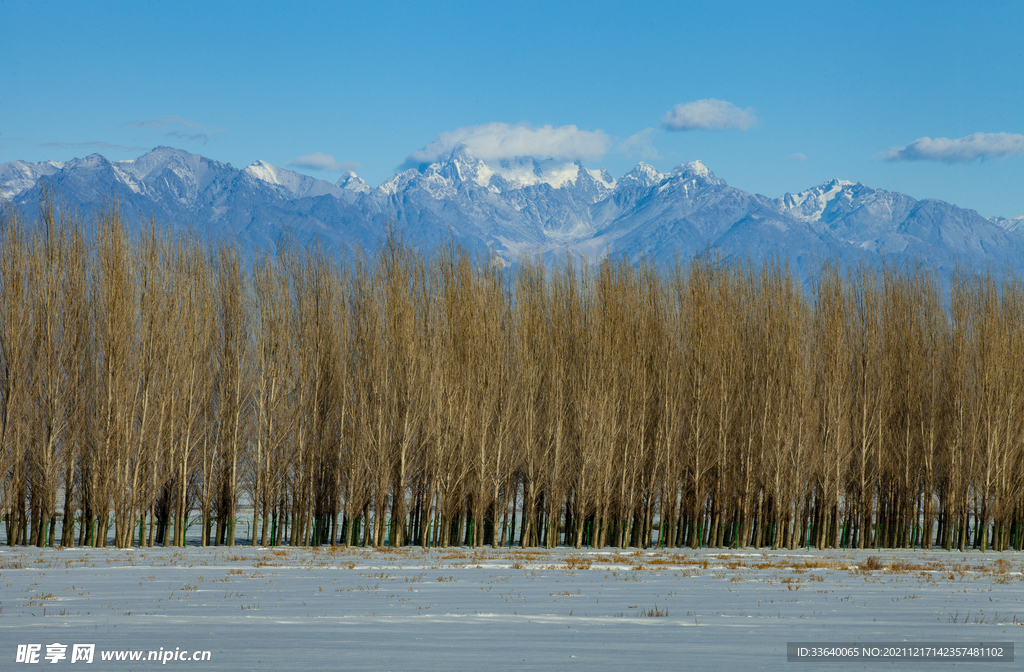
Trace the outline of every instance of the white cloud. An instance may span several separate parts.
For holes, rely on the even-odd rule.
[[[922,137],[903,147],[894,147],[877,157],[887,161],[940,161],[948,163],[970,162],[979,159],[994,157],[1005,157],[1024,154],[1024,135],[1009,133],[979,133],[956,139]]]
[[[549,125],[534,127],[527,124],[510,124],[499,122],[492,122],[482,125],[462,128],[442,133],[423,149],[414,152],[408,156],[402,167],[407,169],[434,162],[450,153],[457,148],[464,148],[468,154],[485,161],[489,161],[528,156],[559,161],[590,160],[601,157],[607,150],[610,143],[610,137],[602,131],[581,131],[574,125],[555,127]]]
[[[629,155],[638,155],[643,160],[658,160],[663,158],[658,152],[656,148],[651,141],[651,137],[656,130],[652,128],[647,128],[638,132],[633,135],[618,142],[615,147],[615,151]]]
[[[751,108],[741,109],[727,101],[715,99],[706,99],[682,104],[678,104],[662,117],[661,123],[664,128],[674,131],[680,131],[700,129],[709,130],[747,130],[755,125],[758,121]]]
[[[285,166],[332,172],[357,171],[361,167],[359,163],[350,161],[337,162],[333,156],[322,152],[317,152],[310,154],[301,156],[288,162]]]
[[[802,153],[796,153],[788,156],[786,158],[791,161],[800,162],[806,161],[807,157]]]
[[[0,149],[12,148],[18,145],[25,143],[25,140],[21,138],[11,137],[0,137],[0,145]],[[0,136],[4,135],[0,133]]]
[[[197,122],[184,119],[178,116],[170,115],[150,120],[133,121],[122,124],[119,128],[130,129],[146,129],[164,132],[164,136],[191,142],[200,142],[204,145],[208,143],[210,134],[222,132],[225,130]]]
[[[50,142],[42,143],[38,146],[45,147],[54,147],[64,149],[89,149],[119,151],[146,151],[146,148],[138,146],[131,146],[100,141],[94,141],[90,142]]]

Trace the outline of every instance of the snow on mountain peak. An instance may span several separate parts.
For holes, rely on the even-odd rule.
[[[584,169],[594,181],[598,183],[608,190],[612,190],[616,187],[617,182],[606,169],[596,170],[588,169]]]
[[[654,181],[660,181],[665,178],[665,174],[662,173],[649,164],[640,161],[632,172],[633,174],[650,176]]]
[[[135,159],[115,162],[117,167],[137,180],[144,181],[152,174],[168,168],[180,175],[191,173],[197,183],[204,182],[203,177],[209,165],[215,163],[199,155],[182,150],[164,146],[159,146]]]
[[[282,185],[281,177],[278,168],[262,160],[258,160],[243,170],[245,172],[262,181],[277,185]]]
[[[355,173],[350,170],[345,172],[335,185],[339,188],[352,191],[359,193],[368,193],[372,190],[367,183]]]
[[[1015,231],[1019,229],[1024,229],[1024,216],[1019,216],[1007,218],[999,216],[989,218],[988,220],[1009,231]]]
[[[320,196],[326,194],[337,195],[339,188],[331,183],[275,166],[259,159],[242,171],[254,178],[269,184],[279,186],[296,198]]]
[[[644,187],[650,187],[659,184],[665,179],[666,175],[660,172],[650,165],[641,161],[634,169],[624,175],[617,183],[621,185],[628,185],[637,183]]]
[[[787,194],[776,200],[777,204],[799,218],[808,221],[820,221],[826,210],[836,199],[844,195],[849,198],[849,188],[856,184],[848,180],[833,179],[827,182],[797,194]]]
[[[443,161],[431,164],[423,171],[425,175],[436,174],[463,182],[470,182],[497,193],[502,189],[491,181],[494,176],[499,176],[503,182],[502,187],[516,189],[543,184],[547,184],[554,188],[562,188],[575,183],[584,168],[576,162],[547,159],[541,160],[528,156],[505,158],[494,161],[485,161],[468,153],[463,146],[452,151],[448,158]],[[601,175],[601,171],[592,171],[591,176],[601,183],[614,182],[608,175]]]
[[[510,259],[518,252],[558,254],[557,250],[569,250],[599,257],[611,253],[632,256],[654,254],[663,259],[712,247],[730,255],[779,253],[809,269],[801,259],[835,255],[851,262],[883,249],[888,254],[916,255],[949,270],[953,259],[979,264],[1024,260],[1024,217],[983,219],[978,214],[938,201],[918,201],[906,195],[835,179],[798,193],[772,200],[729,187],[699,161],[683,164],[667,175],[642,162],[616,182],[607,172],[588,169],[578,162],[522,157],[481,160],[463,151],[401,173],[372,190],[351,171],[334,184],[258,161],[241,170],[182,150],[158,148],[133,161],[111,162],[96,154],[62,163],[0,163],[0,194],[31,217],[38,209],[38,183],[45,178],[75,207],[86,208],[114,191],[129,210],[148,213],[170,224],[193,222],[219,234],[237,234],[242,245],[271,245],[287,225],[306,241],[318,236],[335,244],[374,246],[383,218],[401,221],[408,238],[435,239],[449,230],[474,250],[489,251]]]
[[[675,167],[672,172],[672,176],[681,176],[691,178],[695,178],[699,177],[706,178],[714,178],[713,174],[702,161],[696,160]]]
[[[0,165],[0,199],[12,199],[35,186],[41,177],[52,175],[65,167],[65,162],[45,161],[37,163],[31,163],[23,161],[11,161]]]

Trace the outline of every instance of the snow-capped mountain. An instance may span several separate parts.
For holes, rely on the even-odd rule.
[[[799,193],[770,198],[732,188],[697,160],[663,173],[643,163],[616,180],[606,171],[591,170],[578,163],[522,157],[487,163],[459,148],[436,162],[401,172],[374,189],[350,171],[333,184],[258,161],[242,169],[180,150],[160,146],[135,160],[112,162],[97,154],[66,162],[0,163],[0,195],[30,218],[36,214],[42,189],[83,214],[117,203],[124,216],[188,227],[218,237],[233,237],[249,247],[272,247],[285,235],[301,243],[317,239],[337,249],[357,245],[373,249],[391,220],[399,226],[407,242],[429,246],[450,236],[471,251],[498,255],[511,263],[520,254],[582,253],[594,259],[609,254],[669,261],[711,249],[731,257],[756,260],[771,257],[789,260],[804,276],[823,258],[837,258],[848,263],[885,257],[891,261],[917,260],[948,275],[957,264],[979,266],[1024,262],[1024,217],[985,219],[973,211],[935,200],[925,200],[836,179]]]
[[[256,161],[242,171],[253,177],[269,184],[281,187],[290,198],[314,197],[328,194],[337,197],[341,197],[343,187],[277,167],[263,161]]]
[[[1009,231],[1014,231],[1020,228],[1024,225],[1024,216],[1020,216],[1009,218],[996,216],[991,218],[989,220]]]
[[[336,184],[338,188],[354,191],[358,193],[368,193],[372,190],[366,182],[352,171],[348,170]]]
[[[853,247],[897,260],[919,260],[945,274],[952,273],[957,264],[979,266],[1024,261],[1023,237],[1011,234],[1014,225],[1003,225],[984,218],[976,212],[933,199],[917,200],[909,196],[839,180],[832,181],[795,195],[788,194],[773,201],[782,211],[813,224],[818,229]]]
[[[0,199],[7,200],[15,199],[26,191],[35,187],[42,177],[52,175],[64,167],[64,163],[52,161],[36,163],[30,163],[23,161],[14,161],[0,164]]]
[[[670,173],[662,174],[642,164],[618,181],[616,193],[595,207],[600,225],[592,243],[614,252],[635,255],[643,254],[656,259],[670,260],[677,254],[687,256],[709,247],[718,247],[719,241],[737,226],[744,226],[745,222],[786,218],[773,208],[769,200],[731,187],[717,177],[700,160],[678,166]],[[735,250],[723,249],[728,254]]]

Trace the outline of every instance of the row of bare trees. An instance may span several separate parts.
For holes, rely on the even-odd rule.
[[[413,252],[393,234],[373,255],[330,256],[319,249],[285,246],[280,254],[244,261],[235,249],[150,227],[133,237],[115,209],[88,226],[45,208],[33,226],[4,212],[0,242],[0,494],[8,544],[107,545],[127,546],[184,545],[190,525],[203,544],[234,544],[244,517],[254,544],[636,546],[1022,548],[1024,463],[1024,290],[1013,275],[958,274],[945,299],[935,275],[917,268],[844,271],[827,263],[806,292],[783,265],[737,265],[705,256],[666,270],[644,262],[563,263],[555,268],[527,260],[508,271],[445,245],[427,254]]]

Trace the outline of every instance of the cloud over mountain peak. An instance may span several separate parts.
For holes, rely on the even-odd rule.
[[[686,103],[677,104],[662,117],[661,125],[669,131],[706,130],[747,130],[756,125],[758,121],[751,108],[742,109],[727,101],[716,99],[705,99]]]
[[[442,133],[425,147],[410,154],[399,169],[416,168],[433,163],[459,149],[486,162],[491,162],[520,157],[534,157],[559,161],[583,161],[597,159],[604,155],[611,143],[611,138],[602,130],[590,131],[582,130],[573,125],[556,127],[549,125],[538,126],[492,122],[486,124],[462,128]]]
[[[991,157],[1006,157],[1024,154],[1024,135],[1011,133],[977,133],[955,139],[922,137],[902,147],[893,147],[878,158],[888,161],[939,161],[947,163],[964,163]]]
[[[209,234],[237,240],[245,248],[272,248],[285,238],[301,242],[320,241],[331,248],[376,247],[388,222],[400,225],[407,240],[430,244],[454,237],[465,249],[514,261],[518,255],[540,253],[550,258],[572,252],[598,258],[608,254],[670,262],[709,249],[734,258],[785,258],[803,278],[814,269],[815,259],[836,258],[852,264],[865,259],[916,260],[949,275],[956,266],[1024,265],[1024,229],[1017,220],[985,219],[975,212],[936,200],[922,200],[837,179],[775,200],[731,187],[700,161],[684,163],[665,174],[642,162],[617,181],[606,171],[586,169],[573,155],[606,147],[605,137],[573,128],[488,125],[443,138],[417,156],[424,160],[437,153],[437,159],[421,169],[404,171],[374,189],[350,172],[334,184],[259,161],[240,169],[177,149],[160,147],[134,160],[111,162],[98,155],[62,162],[0,164],[0,194],[30,219],[36,215],[43,190],[83,213],[113,197],[124,213],[177,226],[193,226]],[[522,153],[542,149],[544,159]],[[490,158],[489,163],[471,153],[471,148]]]

